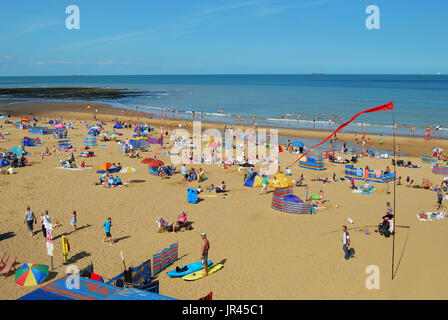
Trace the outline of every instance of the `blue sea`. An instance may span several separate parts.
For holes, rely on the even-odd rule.
[[[415,134],[422,135],[427,126],[438,124],[442,125],[441,136],[448,137],[448,75],[442,75],[151,75],[149,76],[64,76],[42,77],[0,77],[0,87],[92,87],[115,88],[144,91],[143,96],[97,101],[109,103],[116,107],[149,112],[157,117],[166,112],[168,117],[172,114],[171,110],[176,109],[178,118],[192,118],[194,111],[195,119],[221,122],[230,124],[241,123],[250,124],[254,119],[257,124],[271,127],[333,129],[361,110],[394,101],[395,112],[387,111],[361,115],[345,131],[351,131],[384,134],[391,134],[393,129],[393,116],[399,125],[398,134],[410,134],[410,126],[415,125]]]

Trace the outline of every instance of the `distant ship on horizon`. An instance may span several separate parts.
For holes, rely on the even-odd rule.
[[[312,73],[312,75],[323,75],[326,73],[322,72],[318,72],[320,73]]]

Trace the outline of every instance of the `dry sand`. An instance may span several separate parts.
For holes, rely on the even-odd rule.
[[[201,184],[203,188],[211,183],[218,185],[223,179],[230,190],[227,199],[208,197],[197,204],[186,203],[187,189],[200,184],[183,182],[180,174],[164,180],[148,174],[147,166],[140,163],[142,157],[152,157],[163,149],[158,145],[151,145],[151,152],[143,153],[140,159],[131,159],[118,152],[117,142],[106,142],[107,146],[92,148],[98,156],[85,160],[92,170],[74,171],[57,169],[59,157],[67,158],[71,155],[58,152],[41,160],[39,154],[48,146],[51,150],[58,140],[46,135],[43,146],[29,147],[31,166],[16,169],[17,175],[0,175],[0,194],[1,204],[0,249],[18,257],[18,266],[25,262],[49,264],[43,237],[39,231],[31,238],[23,222],[25,209],[28,204],[38,217],[47,208],[54,223],[57,219],[63,226],[54,229],[54,279],[65,274],[60,235],[67,233],[71,247],[70,257],[81,269],[93,261],[95,272],[108,279],[122,272],[121,250],[128,266],[136,266],[172,243],[179,242],[179,260],[167,270],[200,260],[201,233],[206,232],[211,243],[209,258],[215,262],[224,262],[225,267],[220,271],[201,280],[192,282],[169,278],[164,270],[159,276],[161,294],[181,299],[197,299],[212,290],[216,299],[447,299],[448,280],[442,273],[448,261],[443,248],[447,237],[445,220],[419,221],[416,216],[420,211],[435,211],[436,194],[432,191],[396,186],[397,234],[395,240],[395,279],[391,281],[392,238],[384,238],[374,231],[385,212],[387,201],[393,202],[393,184],[390,195],[385,195],[382,184],[375,184],[377,191],[372,195],[353,194],[346,181],[327,184],[309,181],[314,177],[331,177],[334,171],[338,177],[344,176],[344,164],[327,164],[327,171],[318,172],[292,167],[294,181],[304,174],[312,195],[324,190],[324,199],[329,199],[328,208],[313,215],[301,216],[283,213],[270,209],[271,193],[259,196],[259,190],[245,187],[236,166],[225,169],[215,165],[193,165],[205,169],[209,180]],[[68,132],[73,145],[80,151],[87,129],[79,120],[83,119],[93,123],[92,116],[82,103],[21,103],[0,108],[0,112],[11,112],[13,118],[31,113],[40,117],[63,117],[65,121],[76,120],[75,129]],[[138,169],[134,174],[119,174],[123,181],[141,180],[126,187],[106,188],[93,185],[98,179],[96,168],[105,161],[119,163]],[[155,221],[159,215],[172,222],[181,210],[189,211],[189,220],[193,221],[193,230],[176,233],[158,233]],[[434,145],[447,149],[446,141],[432,142],[402,137],[397,139],[402,151],[412,155],[430,154]],[[404,178],[409,174],[417,184],[425,176],[438,185],[444,176],[432,174],[430,166],[425,164],[417,169],[396,167],[398,174]],[[343,259],[340,225],[347,224],[347,216],[356,221],[349,229],[356,256],[348,262]],[[35,289],[19,287],[10,276],[1,279],[0,299],[15,299]],[[107,121],[106,129],[111,130],[115,115],[126,122],[131,117],[105,105],[92,104],[92,108],[99,108],[99,119]],[[2,132],[8,131],[7,141],[0,143],[0,148],[10,150],[29,132],[3,125]],[[371,264],[380,268],[380,290],[366,290],[366,269]],[[112,234],[117,241],[112,247],[102,242],[105,233],[100,226],[109,215],[113,219]],[[391,160],[363,159],[356,165],[379,169],[391,166]],[[324,132],[280,131],[284,134],[319,137],[325,136]],[[282,168],[297,159],[297,155],[282,153],[279,160]],[[79,231],[73,232],[69,223],[71,210],[77,210]],[[303,198],[304,187],[294,187],[295,194]],[[402,158],[423,165],[418,157],[410,156]],[[179,121],[163,121],[164,128],[176,125]],[[384,138],[383,149],[390,148],[390,138]],[[159,120],[145,120],[148,124],[161,125]],[[123,129],[124,137],[131,136],[131,129]],[[339,134],[339,138],[353,139],[353,135]],[[169,163],[169,157],[157,156],[162,160]],[[144,115],[133,113],[134,120]],[[83,160],[77,157],[77,165]]]

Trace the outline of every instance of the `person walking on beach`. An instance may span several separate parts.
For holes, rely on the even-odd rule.
[[[106,236],[104,237],[103,242],[106,242],[106,240],[108,241],[110,246],[112,246],[112,237],[110,232],[112,223],[111,217],[108,217],[106,222],[103,223],[99,228],[104,227],[105,229]]]
[[[391,215],[393,214],[393,209],[389,201],[388,203],[387,201],[386,208],[387,206],[386,210],[386,214]]]
[[[426,142],[427,141],[431,139],[431,130],[428,126],[426,129],[425,138]]]
[[[349,234],[347,230],[347,226],[343,225],[345,226],[342,226],[343,236],[343,240],[342,238],[343,244],[343,250],[345,255],[344,258],[345,260],[349,260],[350,256],[352,255],[351,253],[352,249],[350,249],[350,245],[351,243]]]
[[[34,235],[33,230],[33,223],[37,222],[37,220],[33,212],[30,208],[30,206],[27,206],[25,214],[25,216],[24,225],[26,222],[28,229],[29,233],[30,231],[30,236],[32,236]]]
[[[437,193],[437,210],[439,210],[442,206],[443,195],[441,190],[442,189],[438,188]]]
[[[202,264],[204,268],[204,273],[206,277],[208,274],[208,252],[210,248],[210,243],[208,239],[207,238],[206,233],[202,233],[201,235],[202,239],[201,252],[201,264]]]
[[[46,232],[46,225],[51,223],[51,218],[48,214],[48,210],[45,210],[45,213],[42,213],[41,218],[41,224],[43,236],[46,242],[47,233]]]
[[[73,228],[75,232],[77,229],[77,215],[76,210],[74,210],[71,215],[72,215],[70,222],[70,224]]]

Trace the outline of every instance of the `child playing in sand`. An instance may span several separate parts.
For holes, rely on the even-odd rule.
[[[108,242],[111,247],[112,245],[112,237],[110,232],[111,230],[112,221],[110,216],[109,218],[108,216],[107,221],[105,221],[99,228],[105,227],[105,232],[106,236],[104,237],[103,242]]]

